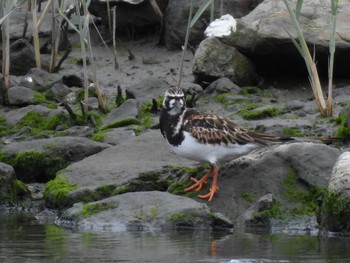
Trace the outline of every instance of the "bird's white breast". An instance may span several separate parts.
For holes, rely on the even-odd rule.
[[[246,154],[252,150],[257,148],[260,146],[254,143],[250,143],[242,145],[236,144],[231,144],[227,145],[223,144],[219,145],[217,144],[201,143],[187,132],[184,132],[185,138],[180,145],[176,146],[170,145],[172,150],[177,154],[185,158],[197,161],[203,162],[208,161],[212,163],[215,163],[219,161],[230,160],[234,159],[242,155]]]

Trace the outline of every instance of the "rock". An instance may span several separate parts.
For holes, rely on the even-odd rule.
[[[65,116],[66,114],[63,109],[51,109],[41,105],[28,105],[28,106],[20,108],[20,109],[10,111],[5,113],[4,116],[8,125],[16,126],[28,113],[32,112],[36,112],[45,117],[49,119],[53,116]]]
[[[344,195],[344,196],[350,203],[350,153],[349,151],[341,154],[333,168],[332,176],[331,177],[328,188]]]
[[[98,98],[94,97],[88,97],[86,101],[85,99],[83,102],[86,106],[87,104],[88,110],[92,111],[93,110],[98,110],[99,108],[99,103]]]
[[[203,93],[203,89],[200,85],[195,83],[185,82],[183,81],[181,84],[180,88],[184,91],[185,95],[192,95],[199,96]]]
[[[293,45],[287,32],[291,34],[294,39],[297,35],[286,7],[283,1],[265,0],[247,15],[237,20],[237,31],[233,33],[228,37],[222,40],[226,43],[237,48],[242,53],[253,60],[259,74],[264,75],[268,75],[281,76],[281,74],[307,74],[303,59],[294,45]],[[303,2],[299,19],[306,42],[315,49],[317,65],[320,76],[327,75],[328,65],[328,50],[331,22],[331,3],[327,1],[312,0]],[[349,32],[349,18],[350,6],[344,2],[339,2],[337,17],[335,44],[337,48],[335,63],[337,69],[334,73],[338,76],[346,76],[348,71],[348,63],[350,55]]]
[[[189,198],[173,195],[165,192],[154,191],[148,192],[127,193],[102,200],[97,202],[86,204],[78,203],[63,213],[62,217],[58,220],[58,224],[63,225],[73,225],[84,230],[121,232],[122,231],[141,231],[172,230],[184,228],[203,229],[214,229],[218,226],[221,228],[232,229],[234,225],[228,220],[221,216],[217,216],[211,212],[207,205],[199,203]],[[92,214],[84,214],[84,211],[88,211],[88,207],[102,211]]]
[[[48,72],[41,69],[33,68],[31,68],[23,78],[20,83],[20,85],[27,87],[39,92],[43,92],[47,91],[56,83],[60,82],[62,78],[61,74],[55,73],[48,73]]]
[[[287,101],[286,104],[286,108],[289,110],[294,110],[292,111],[298,110],[304,108],[305,103],[300,100],[290,100],[292,101]]]
[[[136,99],[139,105],[143,104],[144,103],[149,103],[153,100],[151,99],[156,99],[164,95],[165,89],[166,91],[169,87],[169,83],[168,83],[162,78],[149,77],[147,78],[140,79],[139,83],[136,84],[132,86],[126,87],[125,91],[129,99],[130,98]],[[159,91],[163,91],[160,94]]]
[[[70,87],[82,87],[84,86],[83,81],[81,78],[76,75],[64,75],[62,78],[62,83],[67,86]]]
[[[137,103],[135,99],[127,99],[122,105],[115,109],[104,118],[101,125],[102,129],[105,129],[109,127],[114,127],[125,126],[127,125],[119,125],[120,122],[130,120],[134,120],[135,125],[137,121],[136,117],[137,117],[139,112],[138,110]]]
[[[328,186],[332,169],[334,164],[336,160],[340,154],[340,150],[323,144],[307,142],[302,142],[298,143],[294,143],[282,145],[277,148],[274,153],[276,155],[290,164],[290,165],[297,173],[299,178],[304,181],[308,184],[313,185],[324,188]]]
[[[54,178],[57,171],[66,167],[69,163],[78,161],[86,157],[97,153],[109,147],[109,144],[98,143],[86,138],[72,137],[54,137],[56,138],[43,139],[21,142],[17,142],[7,145],[1,149],[1,153],[8,162],[13,163],[17,178],[25,182],[46,182]]]
[[[236,31],[236,21],[231,15],[227,14],[226,14],[217,19],[216,19],[210,23],[208,27],[206,28],[205,33],[206,37],[218,37],[227,36]]]
[[[8,100],[10,105],[18,106],[25,105],[36,104],[35,97],[35,92],[32,90],[28,88],[21,86],[12,86],[8,91]]]
[[[60,81],[59,83],[55,83],[48,91],[47,90],[46,97],[54,100],[58,102],[63,102],[65,97],[71,92],[71,89],[62,83]]]
[[[36,66],[35,57],[34,47],[25,39],[24,38],[20,38],[11,44],[10,51],[10,74],[13,75],[25,75],[28,71],[30,69]]]
[[[35,219],[40,223],[38,224],[54,224],[56,219],[58,219],[57,215],[54,211],[47,209],[44,210],[35,215]]]
[[[194,162],[181,158],[171,153],[159,130],[151,130],[129,140],[125,143],[115,147],[111,147],[99,153],[72,164],[59,174],[59,177],[68,180],[68,184],[75,185],[77,189],[69,193],[66,198],[58,203],[50,198],[45,200],[53,207],[58,207],[63,203],[69,205],[86,200],[100,200],[95,197],[101,197],[104,188],[106,190],[102,197],[105,198],[114,193],[122,191],[131,191],[160,190],[162,187],[164,191],[168,188],[161,179],[161,188],[158,183],[154,185],[153,181],[162,175],[163,167],[168,165],[179,166],[192,166]],[[146,178],[140,179],[144,174]]]
[[[258,213],[268,210],[272,208],[275,201],[273,194],[267,194],[263,196],[256,202],[244,212],[243,217],[245,225],[261,225],[268,226],[270,225],[270,221],[268,217]]]
[[[333,166],[340,154],[340,150],[320,143],[302,142],[297,142],[271,146],[267,148],[261,148],[221,166],[218,182],[219,191],[216,193],[215,197],[208,205],[217,212],[219,212],[230,218],[240,218],[245,211],[251,206],[251,203],[245,200],[243,196],[250,194],[252,202],[269,193],[273,194],[274,198],[279,201],[281,210],[294,208],[299,210],[302,206],[299,201],[289,201],[285,191],[302,191],[299,193],[304,193],[308,191],[308,186],[312,185],[321,188],[327,188]],[[296,186],[292,189],[288,189],[286,185],[289,179]]]
[[[107,143],[113,145],[118,145],[126,142],[131,139],[135,137],[135,133],[132,129],[125,127],[127,128],[122,128],[113,129],[110,131],[105,132],[105,136],[103,140],[104,143]]]
[[[238,85],[250,85],[254,83],[256,79],[256,76],[254,66],[250,60],[240,53],[233,47],[222,43],[216,38],[208,38],[203,40],[196,51],[194,59],[193,69],[193,73],[199,81],[211,81],[221,77],[226,77]]]
[[[70,136],[85,137],[89,137],[93,136],[95,132],[93,128],[89,126],[73,126],[69,128],[64,130],[63,133],[66,136]]]
[[[205,93],[209,93],[215,95],[223,93],[228,93],[228,92],[236,94],[240,91],[240,87],[238,86],[229,79],[230,78],[224,77],[222,77],[214,81],[205,89]]]
[[[165,23],[165,44],[168,49],[180,49],[184,43],[191,1],[183,0],[170,0],[166,10]],[[257,6],[257,5],[264,0],[248,0],[244,1],[236,0],[231,0],[223,2],[222,10],[223,14],[229,14],[236,18],[241,17],[247,14]],[[189,38],[189,43],[193,46],[197,46],[204,38],[204,31],[210,21],[209,12],[204,12],[200,19],[193,25]],[[193,0],[193,7],[194,13],[206,1],[204,0]],[[222,15],[218,13],[221,10],[220,1],[214,1],[215,6],[214,9],[216,18]]]
[[[29,192],[26,186],[20,181],[16,179],[15,171],[14,171],[13,167],[5,163],[1,162],[0,163],[0,183],[1,181],[0,188],[0,207],[4,205],[13,205],[19,200],[28,195]]]
[[[328,231],[342,232],[346,231],[350,231],[350,165],[349,167],[350,159],[350,152],[348,151],[341,154],[338,159],[334,166],[331,178],[329,182],[328,191],[323,197],[323,201],[321,205],[321,209],[319,217],[321,218],[320,221],[321,227]]]

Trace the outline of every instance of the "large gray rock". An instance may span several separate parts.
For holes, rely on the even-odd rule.
[[[163,96],[165,91],[169,88],[169,84],[164,78],[154,77],[150,77],[144,78],[140,78],[138,83],[134,85],[127,87],[126,88],[126,93],[129,98],[134,98],[139,104],[140,105],[143,103],[150,103],[153,99],[157,99],[161,96]],[[161,91],[161,93],[158,92]]]
[[[27,187],[22,183],[16,179],[14,168],[6,163],[0,162],[0,183],[1,181],[0,188],[0,206],[5,205],[13,205],[22,197],[23,197],[29,193]]]
[[[265,74],[267,73],[280,74],[283,72],[289,74],[302,72],[306,73],[306,69],[303,65],[304,61],[291,41],[287,31],[295,38],[297,35],[286,7],[282,1],[269,0],[265,0],[247,15],[237,20],[237,31],[229,37],[223,39],[224,42],[235,47],[249,57],[254,59],[258,71]],[[306,42],[310,45],[311,51],[315,48],[316,54],[317,67],[321,72],[327,74],[328,64],[328,49],[331,21],[331,1],[308,0],[303,2],[299,20],[303,31]],[[337,50],[335,59],[336,67],[335,74],[346,74],[349,70],[349,66],[347,62],[350,56],[350,45],[349,38],[350,26],[349,19],[350,5],[344,1],[339,1],[339,7],[337,15],[337,25],[335,38]],[[294,0],[291,7],[295,6]]]
[[[254,66],[250,60],[240,53],[234,47],[226,45],[216,38],[210,37],[203,40],[196,51],[194,58],[193,73],[197,78],[199,80],[208,81],[222,77],[227,77],[233,82],[238,85],[250,85],[254,83],[256,79],[256,75]]]
[[[13,75],[25,75],[28,71],[29,69],[34,67],[36,66],[35,57],[34,47],[24,38],[21,38],[11,44],[10,51],[10,74]],[[25,16],[24,14],[21,15]]]
[[[350,152],[348,151],[341,154],[333,168],[333,170],[331,178],[329,182],[329,189],[333,190],[342,194],[343,194],[346,199],[350,202]]]
[[[176,166],[190,166],[195,163],[181,158],[172,153],[158,130],[153,130],[130,139],[126,142],[115,147],[111,147],[99,153],[72,164],[59,174],[60,177],[67,179],[69,184],[77,185],[77,189],[68,194],[67,199],[67,205],[83,201],[89,198],[98,199],[100,195],[98,194],[101,188],[110,188],[118,191],[135,183],[139,185],[138,189],[147,189],[156,190],[159,186],[147,185],[147,180],[152,181],[152,174],[149,179],[140,179],[141,174],[153,173],[155,178],[158,177],[156,171],[162,171],[163,167],[171,165]],[[53,200],[45,200],[50,204]],[[133,186],[131,191],[137,191]],[[53,203],[52,206],[60,205]]]
[[[311,185],[322,188],[326,188],[331,175],[333,166],[341,152],[337,149],[320,143],[299,142],[280,145],[272,146],[254,151],[249,154],[236,159],[221,167],[218,183],[219,190],[212,201],[208,205],[216,211],[221,213],[230,218],[240,218],[244,212],[251,204],[242,198],[247,194],[251,195],[252,202],[269,193],[273,194],[275,199],[280,203],[282,209],[287,208],[296,207],[301,204],[288,201],[286,194],[286,182],[291,178],[295,178],[295,186],[302,191],[307,191],[307,186]]]
[[[46,107],[42,105],[28,105],[28,106],[20,108],[20,109],[10,111],[5,113],[4,116],[6,120],[6,123],[13,126],[17,125],[27,114],[31,112],[35,112],[40,114],[48,119],[54,116],[65,116],[66,114],[63,109],[51,109]]]
[[[137,103],[135,99],[127,99],[129,100],[125,101],[122,105],[115,109],[106,116],[107,117],[102,120],[102,129],[116,125],[121,121],[129,119],[135,119],[138,115],[139,112],[138,109]]]
[[[45,182],[54,178],[56,172],[65,167],[72,162],[75,162],[89,156],[97,153],[109,147],[109,145],[101,143],[95,142],[87,138],[79,137],[56,137],[54,138],[33,140],[31,141],[17,142],[7,145],[1,149],[1,153],[8,162],[13,164],[17,177],[25,182]]]
[[[28,72],[22,79],[20,83],[20,85],[27,87],[40,92],[48,91],[54,84],[59,82],[62,80],[62,76],[60,74],[56,73],[49,73],[46,71],[41,69],[35,68],[31,68]]]
[[[194,200],[184,197],[174,195],[164,192],[152,191],[150,192],[144,192],[128,193],[112,197],[96,202],[87,204],[77,203],[71,208],[65,211],[58,223],[62,225],[73,225],[81,229],[97,231],[111,231],[115,232],[126,231],[136,231],[171,230],[185,228],[209,229],[212,228],[232,228],[233,226],[229,220],[221,216],[211,212],[207,205],[199,203]],[[92,207],[100,207],[102,211],[91,215],[84,215],[84,206],[86,211],[89,206]]]
[[[331,178],[329,184],[328,191],[323,198],[323,202],[321,206],[319,215],[321,227],[328,231],[339,231],[341,232],[346,231],[350,231],[350,164],[350,152],[348,151],[341,154],[338,159],[334,166]]]
[[[32,90],[28,88],[21,86],[12,86],[8,91],[8,100],[10,105],[18,106],[23,105],[35,104],[35,92]]]

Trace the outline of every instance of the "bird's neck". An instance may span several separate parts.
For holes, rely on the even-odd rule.
[[[161,115],[160,118],[160,128],[163,135],[167,139],[169,143],[175,146],[180,145],[184,138],[183,131],[183,119],[186,112],[186,109],[179,113],[180,114],[170,115],[169,113],[166,109],[162,109]]]

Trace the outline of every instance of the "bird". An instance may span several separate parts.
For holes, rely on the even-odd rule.
[[[184,158],[204,163],[210,163],[210,168],[201,179],[189,178],[194,184],[184,189],[185,193],[193,190],[200,191],[208,178],[213,177],[211,186],[209,192],[203,195],[198,195],[199,198],[206,199],[211,202],[218,189],[218,180],[219,170],[218,163],[224,161],[232,160],[240,156],[247,154],[253,150],[274,143],[281,142],[293,139],[290,137],[255,132],[244,128],[224,117],[219,115],[200,112],[186,107],[186,102],[184,92],[178,87],[171,87],[165,91],[162,103],[162,107],[159,119],[159,126],[161,133],[174,153]]]

